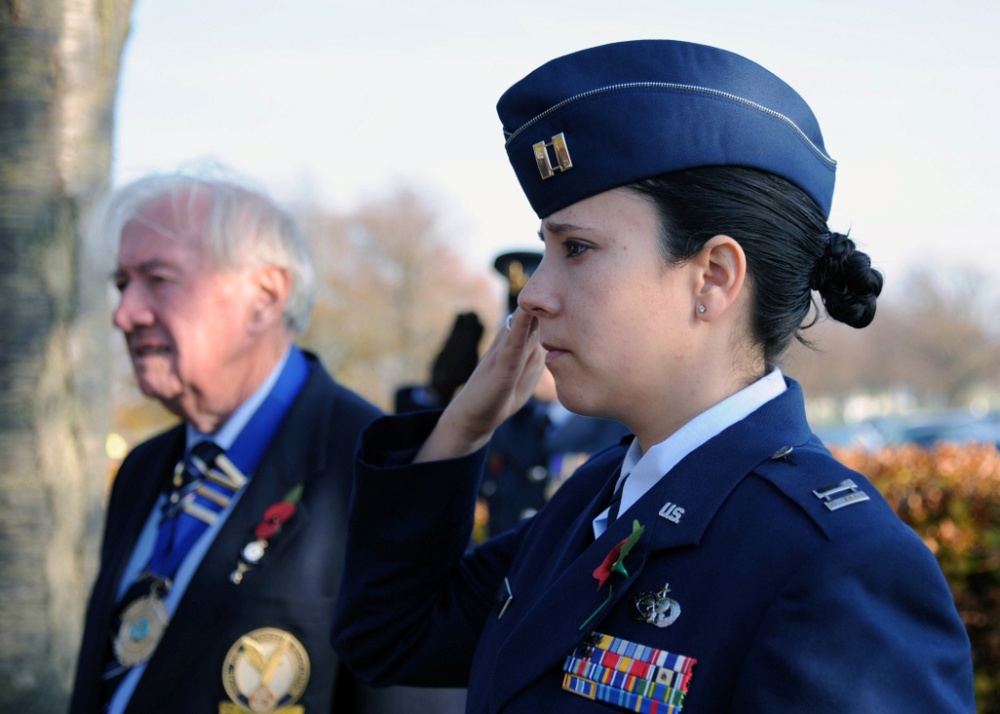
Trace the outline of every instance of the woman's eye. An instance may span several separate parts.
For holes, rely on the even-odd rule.
[[[583,254],[589,247],[575,240],[567,240],[563,244],[567,254],[567,257],[573,258]]]

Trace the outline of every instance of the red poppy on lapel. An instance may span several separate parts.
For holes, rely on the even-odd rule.
[[[276,503],[267,508],[260,523],[255,527],[254,532],[255,539],[244,546],[237,561],[237,568],[230,573],[229,579],[234,585],[239,585],[245,576],[264,556],[270,540],[281,531],[282,527],[295,515],[303,488],[302,484],[298,484],[286,493],[282,501]]]
[[[267,540],[271,538],[280,531],[282,526],[292,518],[296,511],[296,505],[301,495],[303,485],[299,484],[288,492],[281,501],[270,506],[265,512],[262,520],[256,527],[254,533],[257,538]]]
[[[256,527],[254,532],[257,538],[264,539],[269,539],[275,535],[281,529],[282,525],[292,518],[296,510],[296,506],[293,502],[283,501],[273,505],[266,510],[263,519]]]
[[[628,572],[624,564],[625,559],[629,553],[638,541],[645,529],[637,520],[633,520],[633,528],[629,537],[615,545],[602,562],[593,572],[593,576],[598,580],[598,591],[608,582],[613,573],[618,573],[627,578]],[[608,596],[584,622],[579,629],[584,630],[608,604],[612,599],[614,590],[613,585],[609,585]]]
[[[598,581],[598,589],[604,586],[611,575],[614,567],[619,564],[619,558],[621,558],[621,552],[623,548],[628,542],[628,538],[624,539],[612,549],[601,564],[594,570],[593,575]]]
[[[640,525],[638,521],[634,519],[632,533],[616,545],[608,554],[599,566],[594,570],[593,575],[598,581],[598,589],[604,586],[613,572],[617,572],[627,577],[628,573],[624,565],[624,560],[644,531],[644,526]]]

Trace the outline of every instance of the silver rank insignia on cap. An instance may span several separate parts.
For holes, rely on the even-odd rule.
[[[247,633],[234,643],[225,658],[222,673],[223,685],[232,702],[220,702],[219,714],[275,713],[286,714],[303,714],[303,707],[295,705],[307,686],[310,675],[310,661],[306,650],[300,641],[289,632],[275,628],[266,627]]]
[[[543,180],[553,177],[555,169],[565,172],[573,167],[564,133],[559,133],[551,138],[551,142],[538,142],[532,146],[538,169]],[[548,149],[549,145],[554,149],[557,165],[553,166],[550,160]]]
[[[829,485],[813,491],[814,495],[819,499],[824,501],[824,505],[832,512],[846,506],[869,500],[869,496],[858,488],[856,484],[849,478],[838,483]]]

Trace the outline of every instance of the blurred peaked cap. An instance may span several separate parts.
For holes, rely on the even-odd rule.
[[[507,308],[508,312],[514,312],[518,306],[518,297],[521,291],[542,260],[543,253],[535,251],[514,251],[498,255],[494,262],[494,268],[508,280],[508,291]]]
[[[515,251],[501,254],[494,260],[494,268],[508,280],[511,297],[517,295],[537,268],[541,261],[543,256],[542,252],[528,251]]]
[[[506,90],[496,108],[503,125],[508,156],[522,188],[539,218],[606,190],[673,171],[704,166],[731,165],[754,168],[782,176],[811,195],[826,216],[830,211],[837,163],[827,155],[818,123],[805,101],[781,79],[759,65],[736,54],[708,46],[672,40],[639,40],[605,45],[566,55],[543,65]]]

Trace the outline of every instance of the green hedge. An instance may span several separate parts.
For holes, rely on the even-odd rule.
[[[843,463],[867,476],[887,499],[901,518],[915,530],[935,555],[951,587],[957,607],[971,639],[978,710],[982,714],[1000,714],[1000,454],[994,446],[964,445],[942,443],[928,449],[911,446],[892,447],[873,454],[855,450],[835,450],[835,454]]]

